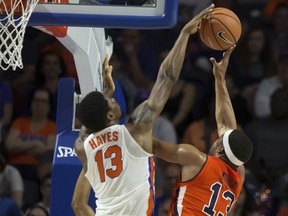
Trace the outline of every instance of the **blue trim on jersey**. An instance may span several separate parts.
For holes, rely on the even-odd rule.
[[[154,189],[153,185],[154,186],[152,182],[151,176],[153,164],[151,164],[151,157],[154,157],[152,156],[148,158],[149,172],[149,176],[148,180],[150,187],[150,189],[153,193],[152,200],[153,198],[153,202],[155,205],[155,193]]]
[[[177,206],[177,202],[180,190],[180,187],[178,187],[175,192],[175,194],[173,202],[174,202],[173,209],[173,216],[178,216]]]

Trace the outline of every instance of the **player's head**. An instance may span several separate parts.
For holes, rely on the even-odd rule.
[[[86,95],[79,105],[78,108],[77,114],[80,121],[86,128],[91,130],[95,132],[103,129],[111,125],[118,123],[120,119],[122,114],[120,108],[118,104],[114,99],[104,95],[100,92],[94,91]]]
[[[233,130],[229,130],[224,133],[212,146],[209,152],[210,155],[214,155],[228,160],[229,161],[234,165],[238,167],[245,163],[251,158],[253,150],[253,145],[250,139],[243,133],[240,130],[237,129]]]

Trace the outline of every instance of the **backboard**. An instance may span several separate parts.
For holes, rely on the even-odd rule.
[[[116,28],[139,28],[137,29],[169,28],[173,27],[177,22],[178,10],[178,0],[40,0],[31,16],[28,26],[43,26],[47,25],[60,26],[72,26],[93,27]]]

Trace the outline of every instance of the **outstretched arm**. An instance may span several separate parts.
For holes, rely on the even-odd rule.
[[[215,88],[216,100],[215,115],[218,129],[218,133],[219,137],[224,134],[227,130],[231,129],[235,129],[237,128],[237,124],[234,112],[228,91],[226,86],[226,82],[225,77],[227,68],[229,61],[230,56],[232,52],[234,49],[234,47],[232,47],[223,54],[223,58],[218,64],[214,58],[210,58],[211,63],[212,61],[213,67],[213,73],[215,77]]]
[[[84,170],[82,169],[77,181],[74,192],[72,202],[72,207],[76,216],[94,216],[95,214],[91,207],[87,204],[88,202],[89,197],[91,189],[90,184],[86,178],[85,175]]]
[[[192,164],[195,166],[199,165],[200,167],[205,162],[206,158],[206,154],[200,152],[197,148],[192,145],[188,144],[176,144],[178,145],[173,144],[153,138],[153,154],[154,154],[163,159],[169,162],[178,164],[183,166]]]
[[[184,60],[187,45],[190,35],[194,34],[198,31],[201,20],[207,17],[211,13],[213,8],[214,8],[214,4],[212,4],[201,12],[201,13],[194,17],[190,22],[185,25],[180,34],[172,49],[164,60],[160,67],[157,79],[155,84],[152,89],[150,96],[147,101],[148,105],[152,111],[152,122],[154,122],[162,111],[169,97],[171,91],[174,85],[177,81],[179,77],[182,67]]]
[[[154,123],[162,111],[169,97],[171,91],[174,85],[178,80],[184,59],[189,36],[197,32],[200,24],[201,20],[207,17],[212,11],[214,4],[211,4],[208,8],[204,9],[201,13],[194,17],[189,23],[185,25],[180,34],[172,49],[167,56],[161,65],[159,71],[156,82],[153,87],[150,95],[148,99],[136,108],[131,115],[127,125],[129,131],[133,137],[137,142],[144,150],[148,152],[152,152],[152,127]]]
[[[216,100],[216,104],[215,115],[218,129],[218,133],[219,137],[224,134],[227,130],[232,129],[237,129],[237,124],[236,119],[233,108],[228,91],[226,86],[226,82],[225,77],[227,68],[229,61],[230,56],[235,47],[232,47],[223,54],[223,59],[218,64],[214,58],[210,58],[211,63],[212,61],[213,67],[213,73],[215,77],[215,86]],[[243,165],[238,168],[238,170],[240,173],[242,180],[243,182],[245,178],[245,169]]]

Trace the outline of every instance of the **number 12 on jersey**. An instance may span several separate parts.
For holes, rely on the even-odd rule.
[[[104,153],[104,155],[102,150],[97,151],[96,155],[95,156],[95,160],[97,163],[99,174],[101,182],[105,182],[107,176],[111,178],[115,178],[119,176],[123,170],[122,156],[122,152],[120,147],[116,145],[108,147],[105,151]],[[105,160],[111,160],[111,165],[115,167],[115,169],[109,168],[110,169],[105,169],[103,162],[103,158]]]

